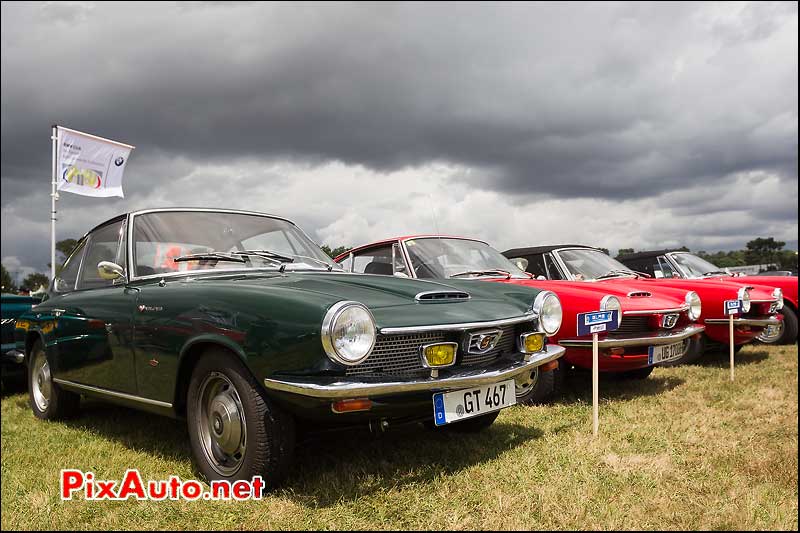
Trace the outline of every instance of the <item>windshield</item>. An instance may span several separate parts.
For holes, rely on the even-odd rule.
[[[702,277],[706,275],[717,274],[722,274],[726,276],[727,272],[713,264],[699,257],[689,253],[673,253],[669,255],[677,264],[686,277]]]
[[[341,269],[294,225],[284,220],[260,215],[206,211],[167,211],[135,215],[133,231],[133,260],[135,276],[206,270],[220,270],[261,268],[295,270],[326,270],[330,268]],[[250,252],[244,255],[231,252]]]
[[[464,278],[488,276],[497,277],[510,277],[529,279],[527,275],[512,263],[508,259],[485,243],[471,240],[447,238],[424,238],[407,240],[405,244],[414,270],[418,278],[444,278],[457,277]]]
[[[589,249],[565,249],[557,252],[569,271],[576,280],[594,280],[600,278],[619,276],[631,275],[634,273],[630,269],[618,261],[597,250]]]

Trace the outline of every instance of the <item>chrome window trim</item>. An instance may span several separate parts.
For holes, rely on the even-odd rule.
[[[170,403],[138,396],[81,384],[58,378],[53,378],[53,382],[63,386],[70,387],[88,392],[146,404],[166,408],[172,408],[172,404]]]
[[[551,251],[543,254],[543,260],[545,267],[548,279],[553,280],[549,272],[549,268],[547,265],[546,255],[550,255],[551,261],[558,272],[560,276],[561,280],[572,280],[569,276],[568,271],[563,264],[560,257],[556,258],[557,254],[552,253],[555,251]]]
[[[463,331],[478,328],[488,328],[506,325],[517,324],[530,321],[531,322],[535,321],[539,316],[532,312],[526,315],[510,318],[491,321],[481,322],[460,323],[417,326],[391,327],[381,328],[378,332],[383,335],[436,331]]]

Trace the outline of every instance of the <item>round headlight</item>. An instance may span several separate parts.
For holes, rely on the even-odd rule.
[[[739,300],[742,302],[742,312],[745,313],[749,312],[750,308],[750,297],[748,289],[745,287],[741,287],[738,291],[737,295]]]
[[[782,288],[775,288],[773,291],[773,297],[777,299],[775,310],[777,311],[782,309],[784,304],[782,292]]]
[[[690,320],[696,320],[700,317],[701,313],[701,300],[698,294],[693,291],[688,291],[685,297],[686,302],[689,306],[688,313],[687,313]]]
[[[537,314],[540,328],[543,332],[549,336],[553,336],[559,331],[562,320],[562,307],[559,299],[557,295],[550,291],[542,291],[536,297],[533,304],[533,311]]]
[[[606,295],[601,299],[600,304],[600,311],[607,311],[618,310],[618,315],[617,328],[619,328],[621,324],[622,320],[622,311],[621,304],[618,298],[614,296],[610,295]]]
[[[332,360],[347,365],[355,365],[366,359],[373,349],[376,339],[376,328],[374,320],[369,310],[361,303],[350,301],[341,301],[332,306],[324,317],[321,330],[321,339],[325,352]]]

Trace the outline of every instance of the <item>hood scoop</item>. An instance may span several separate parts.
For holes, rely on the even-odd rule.
[[[443,290],[441,291],[428,291],[419,293],[415,296],[415,300],[421,303],[425,303],[447,301],[465,301],[471,298],[470,294],[462,291],[452,290]]]
[[[635,298],[642,298],[651,297],[652,295],[651,293],[647,291],[640,290],[638,291],[632,291],[627,294],[628,297]]]

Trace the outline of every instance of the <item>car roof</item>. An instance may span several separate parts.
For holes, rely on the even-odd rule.
[[[521,257],[545,253],[555,250],[565,248],[583,248],[599,250],[598,248],[586,245],[576,244],[559,244],[557,245],[548,245],[532,247],[518,248],[512,248],[501,253],[507,257]]]
[[[673,249],[661,249],[663,250],[658,250],[642,251],[629,254],[621,255],[616,258],[621,261],[628,260],[645,259],[659,256],[667,253],[674,252],[685,252],[685,250]]]

